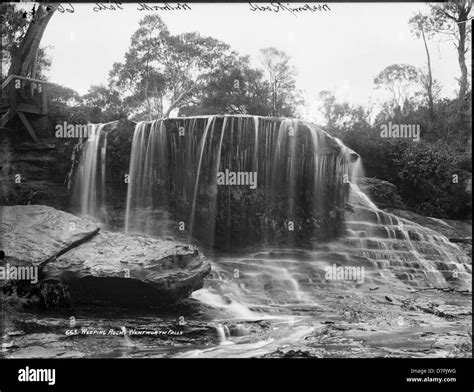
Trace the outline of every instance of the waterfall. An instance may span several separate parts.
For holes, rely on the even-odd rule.
[[[212,139],[214,128],[214,116],[212,116],[207,119],[207,123],[199,144],[199,156],[195,183],[193,197],[191,215],[190,226],[191,234],[194,227],[194,219],[195,215],[196,199],[197,195],[202,164],[203,155],[205,143],[207,142],[207,137],[209,130],[212,124],[212,132],[211,137]],[[224,134],[224,130],[221,130],[222,134],[221,139]],[[220,150],[217,152],[220,158]],[[219,146],[221,149],[222,145],[220,143]],[[216,162],[219,163],[219,161]]]
[[[106,159],[107,133],[103,131],[105,124],[89,124],[90,130],[89,136],[82,149],[82,155],[79,166],[76,170],[76,174],[74,182],[74,204],[78,206],[79,212],[83,215],[87,215],[98,218],[103,214],[103,210],[106,204],[106,186],[105,182],[106,176]]]
[[[216,242],[215,235],[219,235],[219,242],[232,242],[245,236],[252,240],[252,230],[263,241],[274,241],[278,224],[290,221],[304,226],[306,217],[312,215],[321,222],[327,219],[327,214],[337,206],[342,206],[344,201],[344,185],[339,161],[346,156],[340,153],[340,147],[326,134],[312,125],[293,119],[279,119],[254,116],[238,116],[214,115],[141,122],[136,125],[132,142],[126,207],[125,230],[156,234],[157,225],[149,222],[156,216],[168,217],[170,213],[174,214],[174,220],[185,223],[185,231],[209,244]],[[225,172],[228,178],[255,179],[254,190],[247,183],[218,183],[218,175]],[[236,214],[236,207],[240,212],[240,216]],[[262,214],[255,215],[260,208]],[[322,222],[320,232],[324,233]]]
[[[409,285],[419,286],[427,283],[443,287],[447,282],[465,284],[463,280],[457,280],[457,274],[464,273],[469,274],[470,270],[466,268],[467,258],[459,248],[448,240],[445,236],[411,221],[400,218],[393,214],[379,209],[359,187],[357,183],[358,179],[364,176],[362,162],[360,158],[345,169],[350,179],[350,193],[348,202],[356,211],[345,219],[346,231],[345,241],[354,249],[353,254],[358,252],[373,263],[375,267],[385,269],[406,281]],[[337,140],[345,155],[349,156],[353,151],[346,147],[341,141]]]
[[[365,177],[361,158],[339,140],[330,136],[313,125],[300,120],[241,115],[213,115],[140,122],[136,124],[133,134],[130,156],[124,225],[127,232],[140,232],[161,236],[192,236],[208,246],[234,250],[242,245],[260,245],[261,256],[247,258],[234,268],[240,269],[249,264],[256,270],[246,272],[254,277],[248,284],[259,285],[260,301],[293,302],[306,303],[312,288],[308,284],[319,279],[293,252],[301,248],[315,250],[316,265],[332,265],[331,260],[352,265],[362,264],[374,267],[369,274],[373,279],[383,281],[390,273],[410,285],[425,284],[444,286],[448,283],[462,286],[471,272],[463,252],[443,235],[378,208],[359,187],[359,179]],[[81,213],[100,218],[106,202],[107,149],[117,138],[108,139],[102,123],[92,126],[91,137],[84,143],[81,160],[75,175],[75,193]],[[256,183],[255,189],[244,183],[220,183],[217,176],[227,173],[255,173]],[[224,306],[237,308],[246,302],[240,286],[232,283],[232,303]],[[293,250],[272,261],[272,268],[263,266],[267,257],[273,258],[273,252],[263,249],[276,248]],[[270,286],[273,291],[270,299],[265,293]],[[215,293],[210,293],[209,300],[213,304]],[[297,228],[292,232],[290,222]]]
[[[136,215],[136,209],[140,207],[144,209],[152,209],[160,203],[166,204],[162,197],[167,195],[163,192],[155,192],[156,189],[164,187],[167,176],[167,160],[168,150],[166,128],[164,122],[160,120],[152,123],[141,122],[137,123],[133,138],[129,172],[129,185],[127,191],[125,222],[125,231],[146,231],[147,221],[143,215]]]
[[[217,332],[220,344],[224,344],[228,342],[228,337],[230,337],[230,332],[227,326],[219,323],[215,328],[216,328],[216,332]]]

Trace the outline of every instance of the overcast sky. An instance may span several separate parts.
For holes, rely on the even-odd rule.
[[[222,40],[241,54],[249,54],[256,63],[258,50],[270,46],[286,51],[298,71],[297,86],[305,92],[308,106],[308,117],[313,115],[317,104],[316,97],[320,90],[331,90],[337,93],[338,98],[354,103],[367,103],[378,98],[374,90],[373,79],[384,67],[396,63],[406,63],[421,67],[427,62],[422,41],[415,38],[410,34],[408,20],[415,12],[427,10],[427,5],[422,3],[351,3],[329,4],[331,12],[307,13],[296,16],[289,13],[271,13],[251,12],[249,3],[229,4],[190,3],[191,11],[158,12],[173,34],[193,31]],[[108,73],[113,63],[122,60],[129,46],[131,36],[137,29],[139,20],[151,11],[137,11],[137,4],[122,4],[123,10],[94,12],[94,4],[74,4],[75,13],[55,13],[50,22],[43,37],[42,45],[50,46],[49,53],[52,58],[52,65],[49,75],[51,81],[70,87],[82,94],[88,91],[91,84],[106,83]],[[456,50],[451,42],[440,43],[438,39],[429,42],[432,58],[434,75],[443,85],[443,96],[453,96],[457,88],[456,78],[459,74]]]

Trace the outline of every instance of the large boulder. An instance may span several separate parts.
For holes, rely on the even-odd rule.
[[[1,207],[2,227],[2,236],[5,246],[5,262],[12,265],[33,266],[38,267],[42,294],[59,293],[68,295],[68,300],[73,303],[108,303],[116,305],[169,305],[189,296],[193,291],[202,287],[204,278],[211,270],[210,264],[195,247],[149,236],[106,231],[102,232],[96,223],[50,207],[35,205]],[[45,286],[53,286],[59,284],[67,290],[44,290]],[[45,303],[64,303],[43,298]]]
[[[204,278],[210,271],[211,267],[196,247],[179,244],[170,240],[162,240],[152,236],[105,231],[101,231],[97,236],[80,246],[75,248],[61,256],[56,261],[45,266],[44,273],[48,277],[68,284],[73,303],[91,303],[95,302],[128,305],[165,305],[174,303],[188,296],[194,291],[202,288]]]

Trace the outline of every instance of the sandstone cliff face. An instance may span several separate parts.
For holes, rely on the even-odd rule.
[[[66,211],[74,211],[74,190],[72,186],[74,171],[81,156],[82,139],[78,138],[45,137],[35,143],[25,136],[13,131],[9,132],[3,131],[0,135],[0,205],[9,205],[43,204]],[[128,168],[131,140],[133,133],[134,123],[127,120],[122,120],[108,123],[105,128],[108,132],[114,132],[110,139],[115,148],[110,151],[110,161],[111,165],[109,177],[113,191],[109,192],[112,196],[118,192],[121,204],[126,187],[123,181],[123,174],[128,172]]]
[[[65,181],[70,165],[70,158],[73,146],[78,140],[53,138],[42,139],[37,143],[23,139],[19,140],[14,134],[1,132],[0,137],[0,164],[1,168],[0,175],[1,188],[0,197],[0,204],[5,205],[28,204],[43,204],[53,206],[60,209],[65,209],[69,208],[70,200]]]

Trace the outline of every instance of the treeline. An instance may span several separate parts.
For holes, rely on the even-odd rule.
[[[374,76],[374,87],[385,92],[387,98],[380,107],[364,107],[338,101],[331,91],[321,91],[319,95],[325,130],[362,155],[367,176],[387,180],[396,184],[407,207],[421,214],[443,218],[466,219],[471,218],[472,134],[471,89],[468,81],[467,54],[470,47],[470,1],[431,4],[426,14],[417,13],[408,22],[426,57],[426,65],[420,69],[409,64],[391,64]],[[195,32],[173,35],[158,15],[149,15],[141,20],[122,62],[113,64],[105,84],[91,87],[87,94],[81,95],[68,87],[55,86],[50,95],[51,124],[67,121],[71,123],[104,122],[125,118],[137,121],[173,116],[207,115],[219,113],[287,117],[299,117],[299,109],[305,104],[295,83],[296,71],[286,53],[275,48],[264,48],[259,53],[260,66],[253,66],[248,57],[240,55],[225,43]],[[459,66],[458,90],[456,98],[441,97],[441,86],[434,76],[428,42],[446,37],[454,42]],[[3,70],[19,54],[32,23],[13,7],[2,5],[4,31],[2,39]],[[421,130],[420,141],[410,138],[387,138],[381,136],[381,127],[389,123],[417,125]],[[27,76],[43,77],[51,63],[44,48],[38,47],[34,67],[25,70]]]

